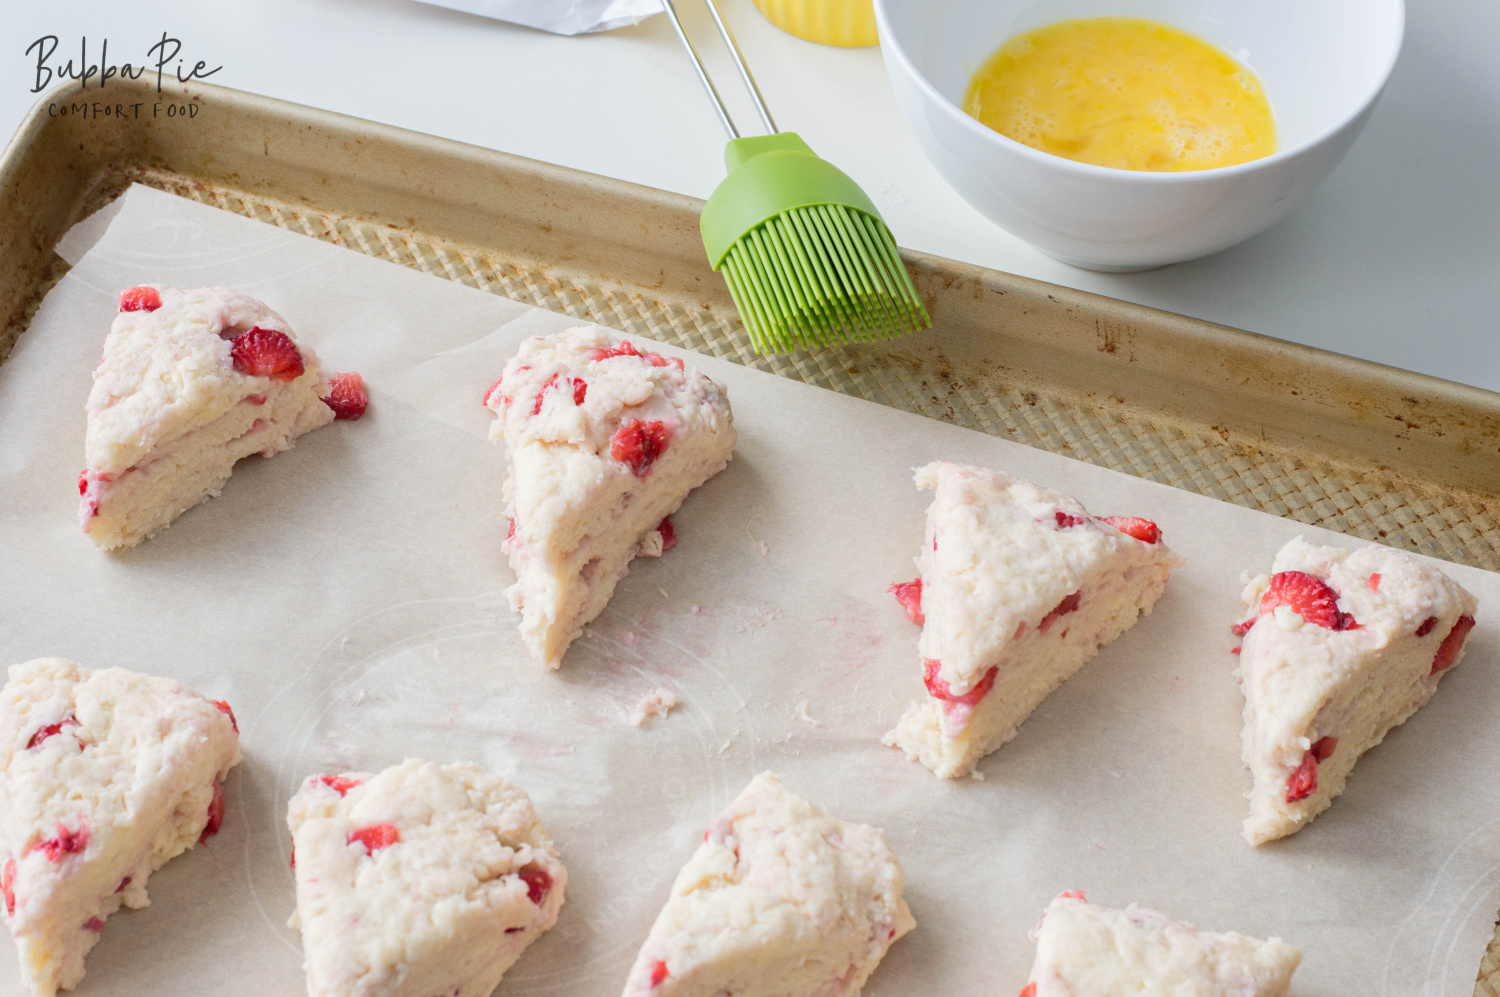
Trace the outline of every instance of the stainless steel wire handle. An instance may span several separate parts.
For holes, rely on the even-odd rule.
[[[722,124],[731,138],[739,138],[740,134],[696,49],[684,28],[675,7],[674,0],[662,0],[663,6],[678,37],[690,56],[699,79],[712,102]],[[761,92],[735,39],[724,18],[716,0],[706,0],[718,31],[728,47],[743,82],[751,95],[759,116],[769,131],[774,134],[778,131]]]

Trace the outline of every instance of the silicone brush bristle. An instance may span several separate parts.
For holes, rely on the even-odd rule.
[[[722,271],[757,352],[768,353],[817,348],[843,342],[891,339],[928,327],[931,321],[899,256],[895,241],[884,224],[866,213],[836,204],[788,209],[742,235],[725,256]]]

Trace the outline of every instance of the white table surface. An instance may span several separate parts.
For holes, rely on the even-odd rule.
[[[1205,259],[1132,276],[1095,274],[1058,263],[980,217],[952,192],[920,154],[894,103],[878,49],[838,50],[802,42],[775,29],[745,0],[722,0],[782,129],[795,130],[869,191],[903,246],[1134,301],[1500,391],[1500,4],[1493,0],[1409,0],[1406,42],[1394,75],[1365,133],[1336,173],[1288,218],[1248,243]],[[52,33],[75,58],[81,36],[88,36],[91,62],[107,36],[111,62],[140,62],[164,30],[183,41],[183,57],[223,66],[213,82],[671,190],[707,196],[722,177],[722,133],[664,17],[608,34],[565,39],[407,0],[137,0],[0,0],[0,135],[18,127],[34,100],[35,62],[23,53],[32,40]],[[711,48],[711,24],[695,0],[680,0],[691,29]]]

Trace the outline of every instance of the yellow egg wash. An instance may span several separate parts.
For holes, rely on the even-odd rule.
[[[1218,48],[1186,32],[1145,19],[1093,18],[1064,21],[1010,38],[983,64],[970,82],[963,110],[985,125],[1017,141],[1050,154],[1093,165],[1139,171],[1194,171],[1241,163],[1271,154],[1277,146],[1274,116],[1261,84],[1252,72]]]

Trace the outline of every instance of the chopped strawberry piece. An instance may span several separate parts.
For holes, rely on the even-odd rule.
[[[555,374],[538,392],[535,398],[531,414],[534,416],[540,413],[546,395],[549,390],[559,387],[559,377]],[[583,404],[587,393],[587,384],[582,378],[567,378],[566,382],[572,385],[572,395],[575,406]]]
[[[230,718],[232,726],[237,735],[239,732],[238,724],[232,709],[226,701],[210,701],[219,711],[225,714]]]
[[[1309,750],[1304,755],[1302,762],[1292,774],[1287,783],[1286,802],[1291,803],[1299,801],[1309,796],[1317,790],[1317,759],[1313,751]]]
[[[1434,659],[1430,675],[1447,669],[1456,661],[1462,650],[1466,637],[1475,624],[1475,619],[1468,615],[1462,615],[1442,642]]]
[[[118,894],[124,891],[129,886],[132,881],[132,877],[126,875],[121,881],[114,892]]]
[[[1160,529],[1154,522],[1138,517],[1110,517],[1099,517],[1104,522],[1126,534],[1145,543],[1154,544],[1160,542],[1162,534]]]
[[[78,482],[79,494],[82,495],[87,492],[88,484],[88,471],[85,469],[80,472]]]
[[[1362,624],[1356,621],[1352,614],[1340,612],[1338,625],[1335,629],[1341,631],[1349,631],[1363,629]]]
[[[542,906],[552,886],[552,877],[543,869],[526,868],[520,871],[519,876],[526,883],[528,890],[528,899],[536,906]]]
[[[637,357],[642,357],[638,350],[626,339],[617,346],[609,348],[593,348],[586,355],[587,359],[593,361],[600,361],[622,356]]]
[[[1433,616],[1428,616],[1418,627],[1415,632],[1415,636],[1419,638],[1425,636],[1433,630],[1438,622],[1437,617]]]
[[[511,927],[505,929],[504,934],[510,934],[519,933],[525,930],[523,927]]]
[[[1068,898],[1077,899],[1081,901],[1087,901],[1083,890],[1068,890],[1060,894],[1060,898]]]
[[[1235,636],[1242,637],[1246,635],[1253,626],[1256,621],[1257,617],[1253,617],[1249,619],[1240,622],[1231,626],[1231,631]]]
[[[398,829],[389,824],[381,824],[358,829],[350,833],[347,840],[349,844],[359,843],[370,854],[401,841]]]
[[[204,842],[219,831],[225,815],[226,807],[223,785],[222,781],[215,781],[212,798],[207,810],[207,820],[199,839],[200,844]]]
[[[929,693],[933,697],[950,703],[972,707],[978,704],[993,686],[998,672],[998,667],[992,667],[975,686],[966,693],[959,695],[952,694],[948,683],[939,676],[940,662],[934,659],[924,659],[924,683]]]
[[[1085,517],[1059,510],[1055,510],[1054,516],[1058,528],[1063,529],[1070,528],[1082,525],[1086,522]]]
[[[1044,634],[1056,620],[1062,616],[1069,614],[1077,610],[1080,604],[1080,592],[1074,592],[1062,600],[1057,607],[1047,614],[1039,624],[1038,629]]]
[[[1378,591],[1381,583],[1382,575],[1379,573],[1372,573],[1367,579],[1367,586],[1373,591]]]
[[[337,792],[341,797],[346,795],[349,790],[361,785],[361,781],[342,776],[321,775],[317,778],[321,783]]]
[[[15,914],[16,898],[14,892],[14,882],[17,870],[16,860],[12,858],[5,863],[3,873],[0,877],[0,887],[3,891],[7,914],[11,915]]]
[[[669,550],[677,545],[678,541],[675,531],[675,527],[668,516],[664,518],[656,529],[662,536],[662,548],[663,552]]]
[[[1318,762],[1324,761],[1335,752],[1337,744],[1337,738],[1333,736],[1325,736],[1312,743],[1310,750],[1314,758]]]
[[[898,602],[903,608],[910,621],[921,626],[925,623],[925,616],[921,608],[922,588],[922,582],[920,577],[909,582],[894,584],[888,587],[887,592],[894,594]]]
[[[503,375],[493,383],[485,393],[483,399],[482,404],[486,407],[490,406],[490,402],[495,393],[499,388],[504,379]]]
[[[83,927],[87,930],[94,933],[101,933],[104,929],[104,922],[96,916],[94,916],[84,923]]]
[[[674,366],[680,370],[685,369],[685,363],[679,358],[668,358],[656,353],[647,353],[643,358],[654,367],[663,367]]]
[[[255,327],[235,338],[230,346],[234,369],[249,376],[264,376],[278,381],[289,382],[302,375],[305,369],[301,354],[291,339],[283,332]]]
[[[263,394],[251,394],[246,396],[245,400],[256,406],[261,406],[265,404],[267,400],[267,396]]]
[[[144,311],[151,312],[160,308],[162,303],[159,291],[155,288],[147,286],[138,286],[121,290],[118,301],[118,309],[122,312]]]
[[[1258,613],[1263,616],[1273,612],[1279,606],[1288,606],[1307,623],[1331,629],[1342,629],[1343,617],[1337,607],[1338,594],[1322,580],[1300,571],[1284,571],[1271,576],[1269,587],[1259,604]]]
[[[56,824],[54,837],[33,844],[27,851],[41,850],[50,862],[59,863],[66,855],[79,853],[85,850],[90,838],[90,832],[86,824],[75,830],[67,827],[60,821]]]
[[[1037,987],[1036,982],[1028,982],[1019,993],[1018,997],[1036,997]]]
[[[624,423],[614,435],[611,442],[611,456],[616,460],[629,466],[637,477],[646,476],[654,462],[668,449],[673,430],[664,422],[657,420],[648,422],[632,419]]]
[[[1240,655],[1243,649],[1241,645],[1236,645],[1235,647],[1231,648],[1230,653],[1234,655]]]
[[[650,986],[654,988],[658,986],[668,978],[670,974],[665,960],[658,960],[653,963],[650,976]]]
[[[506,537],[505,539],[508,541],[514,538],[516,531],[516,523],[513,518],[508,520],[508,525]]]
[[[369,400],[363,379],[357,372],[335,373],[330,378],[331,392],[321,400],[335,413],[335,420],[357,420],[364,414],[368,406]]]
[[[27,745],[28,750],[33,749],[49,738],[60,733],[64,726],[78,726],[79,722],[74,714],[70,713],[59,721],[55,723],[42,726],[31,737]]]

